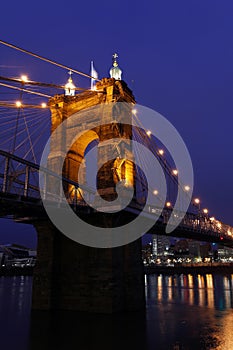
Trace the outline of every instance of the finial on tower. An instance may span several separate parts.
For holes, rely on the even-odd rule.
[[[117,80],[121,80],[122,70],[119,68],[117,60],[118,56],[117,52],[116,54],[115,52],[112,57],[113,57],[113,66],[110,70],[110,74],[111,78],[115,78]]]
[[[117,57],[118,59],[118,54],[116,53],[114,53],[112,57],[113,57],[113,66],[118,66]]]
[[[65,96],[75,96],[75,88],[76,88],[74,84],[73,83],[71,76],[74,73],[71,70],[67,73],[69,74],[69,78],[67,84],[65,86]]]

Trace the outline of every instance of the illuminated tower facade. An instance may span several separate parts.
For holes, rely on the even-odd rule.
[[[115,189],[116,184],[120,181],[125,185],[126,190],[135,186],[135,170],[132,160],[133,158],[130,143],[132,136],[131,117],[132,119],[132,110],[135,100],[131,90],[129,89],[124,81],[120,81],[113,78],[105,78],[96,83],[96,90],[92,91],[86,91],[76,95],[57,95],[50,99],[49,105],[51,112],[51,133],[65,120],[69,119],[74,113],[79,113],[78,122],[74,128],[70,127],[61,135],[57,134],[56,138],[52,140],[49,158],[50,165],[50,169],[56,172],[63,162],[67,144],[72,144],[67,154],[63,168],[63,176],[71,180],[84,184],[86,180],[85,152],[88,146],[95,140],[98,144],[98,149],[97,166],[99,170],[97,177],[97,187],[99,195],[104,199],[109,200],[114,200],[117,195]],[[103,115],[99,116],[95,115],[95,109],[91,110],[91,107],[104,105],[104,110]],[[80,137],[73,143],[72,142],[76,136],[77,129],[81,130],[85,129],[85,135]],[[100,118],[100,126],[96,127],[94,123],[96,118]],[[103,149],[102,145],[102,141],[106,141]],[[67,192],[73,192],[70,187]],[[113,159],[109,160],[113,154]],[[126,102],[125,104],[118,102]],[[115,139],[112,143],[111,139]]]
[[[45,220],[33,223],[38,233],[38,247],[37,264],[34,272],[32,309],[68,309],[92,312],[111,313],[126,310],[143,310],[145,302],[144,274],[141,255],[141,238],[127,245],[111,248],[95,248],[76,243],[59,232],[49,221]],[[69,86],[70,91],[66,90],[64,95],[57,95],[50,99],[49,104],[51,112],[51,133],[64,121],[67,120],[67,130],[61,134],[57,133],[50,146],[49,163],[49,168],[55,172],[63,166],[63,176],[76,182],[85,183],[86,172],[85,159],[85,151],[92,141],[98,141],[98,151],[97,161],[99,168],[97,175],[97,187],[99,195],[108,202],[116,198],[116,184],[121,180],[127,188],[135,188],[135,172],[130,144],[132,137],[132,129],[131,125],[132,111],[135,100],[132,92],[124,81],[120,80],[120,71],[113,70],[111,78],[105,78],[97,82],[95,90],[87,90],[76,95],[71,94],[73,87]],[[90,111],[90,107],[103,106],[105,112],[101,116],[101,124],[97,128],[93,122],[97,116]],[[82,128],[86,132],[77,138],[77,130],[69,121],[74,113],[77,113],[78,129]],[[86,212],[91,224],[96,225],[95,216]],[[119,102],[126,102],[126,108],[121,108]],[[100,213],[100,221],[105,218],[105,213]],[[53,182],[49,184],[51,190],[57,184]],[[102,142],[106,142],[107,146],[102,150]],[[72,144],[67,154],[66,146]],[[131,215],[125,211],[126,220]],[[114,154],[113,158],[109,161],[109,154]],[[72,192],[72,188],[66,188],[66,192]],[[128,120],[128,126],[124,122]],[[110,228],[112,223],[110,218]]]

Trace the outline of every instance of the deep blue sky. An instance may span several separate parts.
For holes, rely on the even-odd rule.
[[[232,208],[233,186],[233,160],[232,156],[233,142],[232,134],[233,128],[233,4],[232,0],[184,0],[114,1],[72,1],[62,2],[41,0],[36,2],[27,1],[13,2],[5,1],[1,3],[1,18],[0,27],[1,39],[35,52],[82,71],[89,73],[90,61],[93,60],[100,77],[108,76],[112,53],[119,52],[119,64],[123,70],[123,78],[133,90],[138,103],[151,107],[167,117],[179,131],[186,143],[193,161],[195,176],[195,193],[202,199],[203,205],[211,210],[211,214],[228,223],[233,224]],[[28,73],[31,79],[58,83],[64,83],[67,78],[66,72],[62,70],[15,52],[11,49],[0,46],[0,65],[9,64],[22,66],[13,73]],[[19,231],[25,231],[22,243],[27,243],[30,229],[1,225],[0,243],[10,238],[19,241]],[[89,81],[79,77],[74,77],[76,85],[88,86]],[[0,68],[1,75],[7,72]]]

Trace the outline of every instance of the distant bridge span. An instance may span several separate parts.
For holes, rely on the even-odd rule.
[[[1,166],[0,179],[0,217],[11,217],[18,222],[31,223],[36,220],[48,218],[44,209],[38,184],[40,166],[4,151],[0,150],[0,162]],[[148,232],[145,233],[187,238],[197,240],[218,243],[228,247],[233,247],[233,227],[221,223],[212,221],[207,216],[191,213],[187,213],[178,227],[168,235],[165,231],[167,223],[169,218],[172,214],[172,210],[168,208],[164,208],[160,217]],[[87,221],[91,213],[92,221],[100,222],[102,217],[106,216],[106,213],[98,212],[87,205],[85,201],[78,198],[72,197],[66,199],[74,211],[82,218]],[[47,200],[49,204],[57,210],[63,210],[64,206],[61,198],[55,197],[52,193],[46,192],[46,188],[42,191],[43,199]],[[140,212],[140,208],[135,204],[125,208],[123,211],[125,213],[125,220],[129,221],[134,219]],[[152,206],[147,206],[147,219],[154,221],[157,208]],[[42,167],[41,171],[45,172],[50,177],[54,178],[54,181],[61,180],[58,175]],[[79,187],[78,183],[68,179],[62,178],[63,183],[73,184],[78,192]],[[95,193],[90,188],[85,187],[94,200]],[[14,162],[14,172],[10,167],[11,162]],[[118,218],[116,214],[115,218],[117,223]],[[124,216],[121,212],[121,217]]]

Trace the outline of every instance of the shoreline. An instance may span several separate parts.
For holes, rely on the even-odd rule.
[[[0,270],[0,277],[9,276],[33,276],[33,267],[26,267],[20,268],[22,267],[17,267],[7,268],[1,267]]]
[[[159,273],[160,274],[185,274],[189,273],[196,274],[203,274],[220,273],[233,274],[233,264],[213,264],[211,265],[194,265],[178,266],[180,265],[174,266],[162,266],[158,265],[154,266],[146,266],[144,267],[144,271],[146,275]]]
[[[144,271],[145,275],[156,274],[163,274],[167,275],[178,274],[186,274],[190,273],[195,274],[205,274],[218,273],[233,274],[233,264],[225,264],[218,265],[215,264],[211,265],[195,265],[178,266],[180,265],[174,266],[162,266],[158,265],[154,266],[144,266]],[[29,267],[21,268],[20,267],[8,268],[0,267],[0,277],[5,276],[33,276],[33,267]]]

